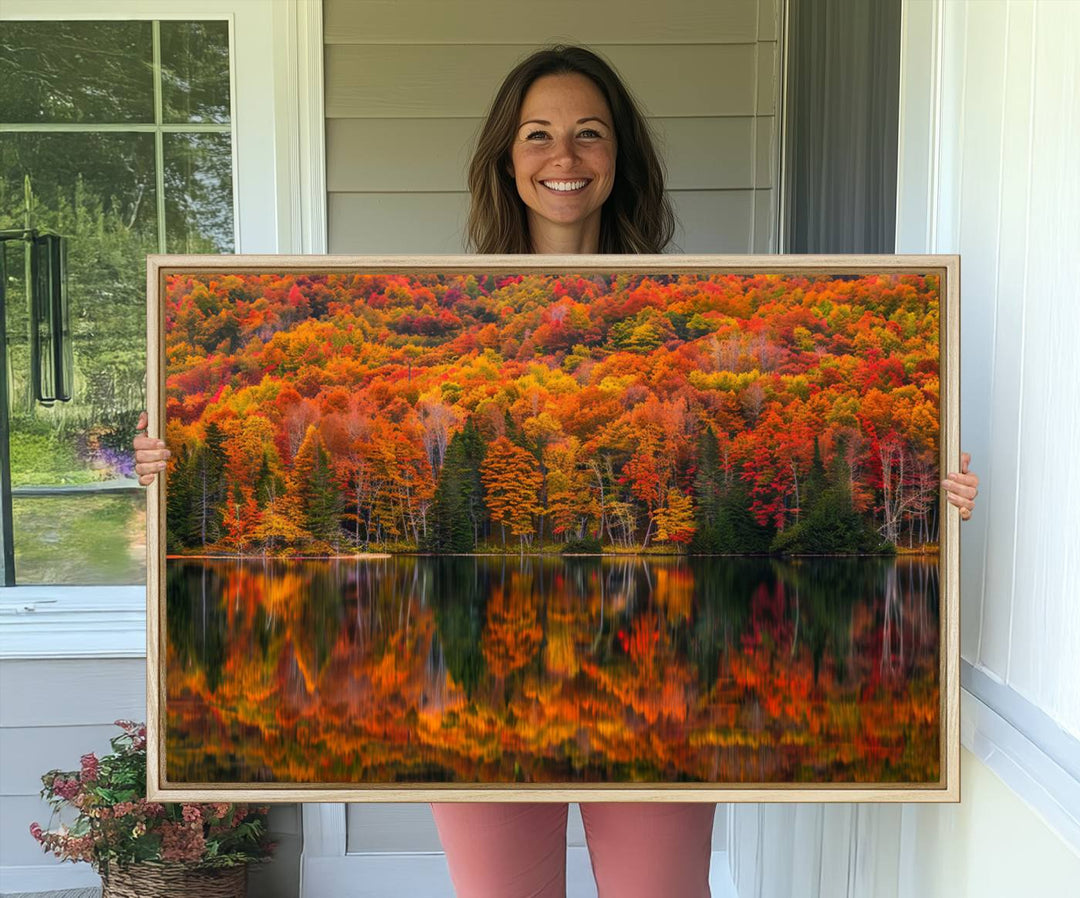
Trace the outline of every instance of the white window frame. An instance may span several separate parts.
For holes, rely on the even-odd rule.
[[[322,0],[48,0],[2,0],[0,21],[117,20],[227,20],[230,37],[234,214],[237,253],[326,253],[326,218]],[[141,657],[146,655],[145,634],[146,591],[144,586],[97,586],[27,585],[0,589],[0,658]]]

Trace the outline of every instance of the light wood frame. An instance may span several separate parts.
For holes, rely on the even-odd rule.
[[[147,656],[148,799],[172,801],[345,802],[625,801],[694,802],[959,802],[960,794],[959,512],[943,500],[939,562],[940,610],[939,650],[941,778],[937,784],[747,784],[678,783],[657,785],[599,784],[451,784],[385,785],[313,784],[308,786],[228,784],[221,785],[169,783],[165,776],[165,674],[163,665],[165,630],[165,568],[164,561],[165,501],[163,477],[148,488],[147,541]],[[165,398],[163,280],[169,274],[282,272],[325,273],[363,270],[382,273],[426,272],[503,274],[612,272],[690,274],[699,272],[806,274],[935,274],[940,276],[940,471],[959,470],[960,260],[956,255],[834,256],[621,255],[491,256],[314,256],[260,255],[212,256],[150,255],[147,259],[148,398],[149,436],[163,434]]]

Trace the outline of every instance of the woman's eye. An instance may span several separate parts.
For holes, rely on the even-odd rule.
[[[529,140],[540,139],[544,139],[548,137],[547,132],[543,131],[532,131],[527,134],[526,139]]]
[[[580,138],[581,137],[598,138],[602,136],[599,132],[593,129],[586,129],[579,133]]]

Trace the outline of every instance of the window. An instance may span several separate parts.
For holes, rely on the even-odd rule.
[[[232,252],[236,246],[230,23],[226,21],[5,21],[0,42],[0,231],[43,230],[68,237],[68,286],[74,372],[72,401],[45,407],[31,396],[29,322],[23,240],[10,239],[1,244],[6,260],[6,332],[13,497],[15,565],[18,583],[126,584],[145,580],[145,498],[134,477],[130,447],[138,412],[145,406],[145,255],[150,252]]]

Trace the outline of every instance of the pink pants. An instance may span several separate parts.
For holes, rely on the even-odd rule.
[[[708,879],[715,804],[703,803],[585,803],[580,806],[599,898],[710,898]],[[433,803],[432,809],[458,898],[565,898],[567,805],[555,803]]]

